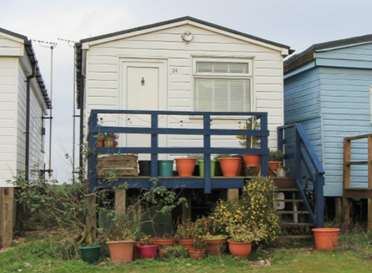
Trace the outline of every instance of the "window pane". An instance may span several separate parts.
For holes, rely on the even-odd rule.
[[[196,82],[196,93],[195,102],[196,110],[205,111],[212,111],[213,97],[213,79],[197,79]]]
[[[230,66],[230,71],[228,72],[233,73],[247,74],[248,72],[248,64],[246,63],[231,63]]]
[[[249,92],[247,92],[248,80],[231,80],[230,83],[230,111],[249,111],[250,109],[249,104]]]
[[[229,80],[223,79],[215,79],[214,82],[215,82],[214,91],[214,107],[213,111],[229,111],[228,98],[228,96]]]
[[[213,66],[213,72],[218,73],[228,73],[228,68],[229,64],[227,63],[214,63]]]
[[[198,62],[196,66],[197,73],[198,72],[205,73],[212,72],[212,63],[208,62]]]

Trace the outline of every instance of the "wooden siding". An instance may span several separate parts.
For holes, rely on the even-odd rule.
[[[342,192],[342,178],[343,138],[347,136],[351,136],[360,134],[371,133],[372,129],[370,115],[370,107],[369,90],[372,83],[372,70],[367,70],[344,68],[334,68],[320,67],[321,93],[322,115],[323,132],[324,136],[323,144],[324,146],[324,161],[326,172],[326,191],[328,195],[335,196],[340,196]],[[351,170],[352,174],[352,187],[367,187],[367,170],[366,166],[353,166]],[[367,155],[367,142],[355,142],[352,148],[353,160],[359,160],[366,159]]]
[[[0,57],[0,140],[1,138],[0,147],[0,188],[9,185],[5,182],[16,175],[16,147],[17,125],[17,99],[16,95],[17,91],[17,57]]]
[[[7,36],[1,33],[0,34],[0,56],[22,56],[24,53],[24,48],[23,44],[14,40],[9,39]]]
[[[252,44],[203,29],[188,25],[184,25],[155,32],[93,46],[87,50],[86,83],[86,94],[85,103],[86,107],[85,120],[91,109],[107,108],[112,109],[119,109],[120,81],[120,58],[159,58],[167,61],[167,110],[193,110],[193,80],[192,61],[193,57],[228,57],[253,58],[254,72],[253,84],[255,92],[254,111],[261,111],[268,112],[270,135],[270,147],[276,147],[276,127],[283,124],[283,61],[280,52]],[[181,146],[190,141],[194,144],[201,139],[176,137],[168,137],[168,145],[177,144]],[[222,137],[219,143],[226,146],[239,145],[236,139]],[[194,36],[193,42],[187,44],[182,41],[181,35],[189,30]],[[179,119],[169,120],[169,126],[179,126]],[[184,120],[184,127],[196,123],[196,120]],[[233,127],[239,127],[238,122],[230,121],[229,125]],[[226,122],[220,126],[228,126]]]

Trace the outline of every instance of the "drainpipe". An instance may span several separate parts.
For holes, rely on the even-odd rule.
[[[79,101],[80,107],[80,127],[79,146],[79,177],[80,181],[83,181],[85,176],[84,171],[84,82],[85,80],[83,76],[81,76],[82,78],[82,85],[80,93]]]
[[[25,180],[29,182],[29,172],[30,168],[29,159],[30,151],[29,147],[30,143],[30,108],[31,88],[31,81],[35,76],[35,70],[36,62],[31,62],[32,70],[31,74],[26,77],[26,120],[25,141]]]

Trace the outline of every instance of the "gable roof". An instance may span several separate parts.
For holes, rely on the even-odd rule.
[[[80,40],[80,43],[83,44],[97,41],[102,40],[110,39],[127,34],[142,31],[146,31],[146,30],[150,31],[155,28],[173,24],[182,22],[187,21],[207,26],[222,31],[233,34],[253,40],[269,45],[284,49],[291,51],[290,46],[286,45],[262,38],[245,33],[232,29],[219,25],[205,21],[200,19],[189,16],[186,16],[173,19],[155,23],[124,30],[110,33],[96,36],[87,38]]]
[[[315,58],[315,54],[317,51],[328,50],[362,44],[368,43],[372,43],[372,33],[367,35],[358,36],[347,38],[341,39],[320,43],[314,44],[305,50],[288,58],[284,63],[284,73],[286,74],[314,60]]]
[[[25,48],[25,51],[29,60],[31,64],[35,65],[35,78],[38,85],[40,89],[45,103],[48,109],[52,109],[52,104],[50,99],[40,71],[40,70],[32,44],[31,40],[28,39],[27,36],[21,35],[23,34],[16,33],[0,27],[0,33],[2,33],[22,40]]]

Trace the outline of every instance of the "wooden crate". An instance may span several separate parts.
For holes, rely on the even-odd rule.
[[[131,176],[138,176],[138,156],[130,154],[122,154],[118,155],[102,155],[97,158],[97,176],[100,178],[112,178],[114,177],[119,178]]]

